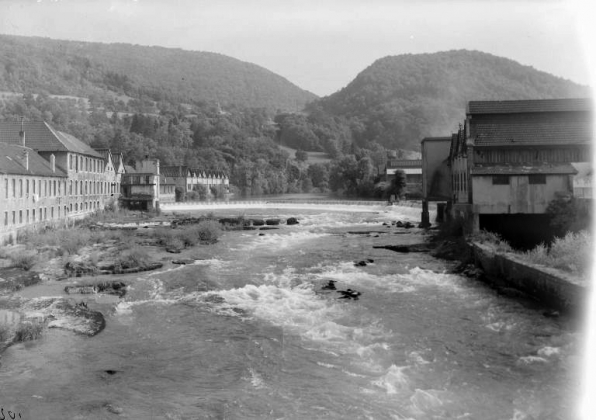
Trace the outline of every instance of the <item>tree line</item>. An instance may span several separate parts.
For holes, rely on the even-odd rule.
[[[160,159],[161,165],[185,165],[194,169],[226,172],[229,176],[232,192],[245,197],[273,194],[312,192],[332,192],[347,196],[389,198],[388,185],[381,182],[381,173],[386,151],[381,146],[366,150],[350,143],[349,132],[332,118],[319,115],[310,119],[314,137],[323,144],[337,142],[334,157],[330,162],[309,164],[306,151],[293,156],[279,147],[279,139],[283,134],[283,120],[301,121],[300,117],[285,115],[274,117],[265,108],[251,108],[231,107],[223,111],[217,104],[189,107],[181,107],[174,104],[162,105],[159,113],[107,113],[103,109],[75,99],[57,99],[45,94],[19,96],[13,96],[0,101],[0,119],[18,121],[23,117],[29,120],[44,120],[57,129],[73,135],[94,148],[109,148],[114,152],[123,152],[126,165],[133,166],[147,156]]]

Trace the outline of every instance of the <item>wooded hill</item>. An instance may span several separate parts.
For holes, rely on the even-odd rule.
[[[465,108],[468,101],[477,100],[506,100],[587,97],[592,96],[589,88],[518,63],[512,60],[477,51],[454,50],[429,54],[408,54],[381,58],[364,70],[347,86],[334,94],[316,101],[308,107],[311,114],[323,113],[349,121],[354,140],[361,146],[373,141],[391,149],[403,148],[417,150],[421,139],[427,136],[444,136],[456,131],[459,123],[465,119]]]
[[[192,52],[166,48],[77,42],[0,35],[0,120],[45,120],[57,129],[71,134],[94,147],[123,152],[127,163],[131,165],[147,156],[159,158],[163,165],[186,165],[193,168],[228,172],[234,191],[242,195],[275,194],[329,190],[353,196],[390,197],[395,187],[379,180],[389,150],[399,149],[398,158],[410,156],[403,150],[419,150],[420,140],[426,136],[450,135],[464,119],[466,102],[473,100],[536,99],[590,96],[590,89],[506,59],[474,51],[458,51],[382,58],[360,73],[353,82],[337,93],[303,106],[315,96],[298,88],[282,78],[260,67],[217,54]],[[332,161],[308,162],[315,155],[307,152],[324,152]],[[289,153],[279,148],[279,144],[296,150]]]
[[[92,99],[104,96],[101,102],[105,103],[106,90],[115,94],[146,101],[164,101],[190,104],[219,102],[224,107],[232,104],[242,107],[265,108],[274,112],[289,112],[301,110],[306,103],[315,99],[316,95],[301,89],[282,77],[260,66],[215,53],[188,51],[179,49],[123,44],[109,44],[56,40],[46,38],[0,35],[0,91],[78,96]]]

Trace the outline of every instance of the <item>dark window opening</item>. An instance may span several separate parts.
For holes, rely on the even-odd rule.
[[[533,175],[529,175],[529,184],[533,184],[531,185],[538,184],[546,184],[546,175],[539,174],[535,174]]]
[[[509,185],[509,176],[505,175],[497,175],[492,177],[492,184],[495,185]]]

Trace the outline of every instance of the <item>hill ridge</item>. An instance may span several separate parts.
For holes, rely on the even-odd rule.
[[[546,99],[580,97],[592,97],[590,88],[520,63],[511,59],[476,50],[460,49],[431,53],[391,55],[379,58],[359,73],[348,85],[336,92],[313,102],[308,108],[313,111],[318,108],[331,115],[350,119],[363,126],[361,132],[354,135],[362,143],[373,141],[391,149],[402,148],[416,148],[423,137],[445,135],[456,129],[456,124],[464,120],[466,103],[473,100],[497,100]]]
[[[145,96],[155,100],[167,99],[181,102],[204,101],[219,102],[223,105],[234,105],[293,111],[301,110],[305,104],[317,98],[315,94],[300,88],[284,77],[259,65],[231,57],[220,53],[124,43],[110,43],[63,40],[41,37],[27,37],[0,34],[0,90],[30,92],[42,90],[52,94],[71,94],[77,96],[89,96],[82,93],[87,90],[108,89],[138,97]]]

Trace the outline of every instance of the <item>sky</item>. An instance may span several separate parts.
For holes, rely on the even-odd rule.
[[[378,59],[390,55],[426,53],[456,49],[477,50],[512,59],[520,63],[584,85],[593,85],[589,55],[583,46],[589,37],[581,30],[590,26],[585,11],[588,3],[579,0],[258,0],[0,0],[0,33],[108,43],[116,42],[181,48],[187,50],[216,52],[262,66],[284,77],[293,83],[320,96],[326,96],[346,86],[359,73]]]

